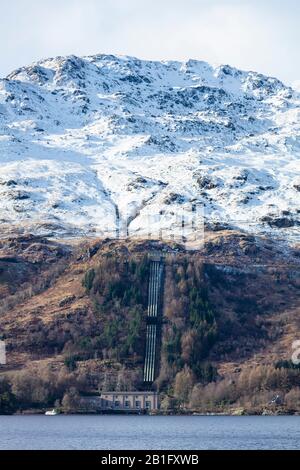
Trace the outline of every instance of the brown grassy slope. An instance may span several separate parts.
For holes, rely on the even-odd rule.
[[[69,344],[99,333],[103,330],[104,319],[98,315],[92,302],[82,285],[82,280],[86,271],[98,265],[103,256],[122,256],[126,258],[158,250],[167,252],[166,265],[180,264],[187,256],[205,265],[205,274],[208,282],[210,301],[218,313],[219,331],[218,339],[210,353],[209,359],[215,363],[220,374],[227,375],[238,367],[250,368],[259,363],[273,364],[276,360],[290,357],[292,341],[296,339],[299,332],[299,258],[296,251],[284,252],[275,244],[268,240],[258,239],[235,232],[224,232],[207,234],[205,247],[200,251],[187,254],[178,245],[175,252],[167,245],[149,242],[85,241],[78,246],[68,246],[32,237],[2,240],[0,246],[0,290],[2,297],[0,324],[0,333],[6,338],[8,353],[8,363],[4,370],[10,371],[16,368],[21,368],[32,361],[62,361]],[[98,360],[89,359],[80,363],[80,368],[103,369],[103,357]],[[143,363],[140,359],[135,365],[140,369]]]

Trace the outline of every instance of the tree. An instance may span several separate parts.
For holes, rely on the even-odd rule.
[[[61,406],[61,401],[58,399],[56,399],[54,403],[54,407],[56,410],[60,410]]]
[[[201,358],[197,357],[197,353],[199,348],[198,338],[198,334],[196,330],[190,329],[183,334],[181,341],[182,358],[186,364],[191,364],[198,359],[200,359]]]
[[[9,383],[6,378],[0,377],[0,415],[5,415],[14,413],[16,409],[16,399],[12,392],[11,387]]]
[[[62,402],[62,406],[64,413],[75,413],[80,407],[80,397],[78,392],[76,388],[75,387],[71,387],[64,396]]]
[[[300,388],[298,387],[290,390],[285,396],[285,402],[290,409],[299,409],[300,405]]]
[[[184,406],[188,403],[189,399],[194,383],[195,379],[193,374],[190,368],[186,366],[185,366],[183,370],[177,373],[177,374],[175,378],[175,385],[174,390],[176,398],[181,401]]]
[[[82,282],[83,288],[84,286],[87,292],[88,292],[92,289],[94,280],[95,278],[95,270],[93,269],[91,269],[87,271]]]
[[[39,365],[38,367],[34,366],[29,366],[21,371],[14,374],[12,381],[12,392],[20,403],[27,406],[30,405],[47,404],[55,398],[55,377],[54,375],[47,366]]]

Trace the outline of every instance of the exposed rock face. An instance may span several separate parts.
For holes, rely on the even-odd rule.
[[[276,217],[268,216],[262,217],[262,221],[267,223],[270,227],[284,228],[288,228],[300,225],[300,222],[297,220],[293,220],[295,219],[286,216]]]
[[[227,65],[215,67],[201,61],[173,62],[143,61],[135,58],[97,55],[80,58],[75,56],[51,58],[12,72],[6,79],[0,80],[0,214],[1,230],[32,230],[37,234],[60,236],[116,234],[123,225],[129,234],[145,236],[150,229],[157,234],[162,227],[173,234],[180,233],[181,227],[177,213],[188,212],[192,204],[203,205],[206,223],[239,227],[255,233],[263,231],[296,240],[299,217],[299,159],[300,149],[299,128],[300,98],[298,93],[276,79],[253,72],[243,72]],[[285,221],[281,220],[283,210],[292,214]]]

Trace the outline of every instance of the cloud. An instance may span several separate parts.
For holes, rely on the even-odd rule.
[[[15,0],[11,3],[0,0],[1,5],[0,34],[0,75],[6,74],[13,69],[44,57],[71,54],[84,55],[102,52],[131,55],[143,58],[162,59],[184,59],[192,57],[212,62],[227,63],[246,69],[252,69],[276,76],[290,82],[300,78],[300,67],[297,50],[300,38],[298,23],[300,12],[299,2],[295,0],[285,0],[284,5],[278,0],[266,0],[262,2],[255,0],[167,0],[109,0],[66,0],[62,2],[57,0]]]

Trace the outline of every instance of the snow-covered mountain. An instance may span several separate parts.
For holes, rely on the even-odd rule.
[[[254,233],[269,232],[276,236],[297,239],[300,222],[300,94],[276,79],[253,72],[244,72],[226,65],[215,67],[200,61],[174,62],[143,61],[135,58],[106,55],[97,55],[81,58],[73,56],[48,59],[15,71],[0,82],[0,220],[2,230],[18,227],[38,233],[59,235],[124,234],[144,236],[161,232],[177,234],[182,232],[182,214],[188,220],[194,214],[193,228],[199,228],[202,206],[206,222],[211,229],[218,226],[237,227]]]

